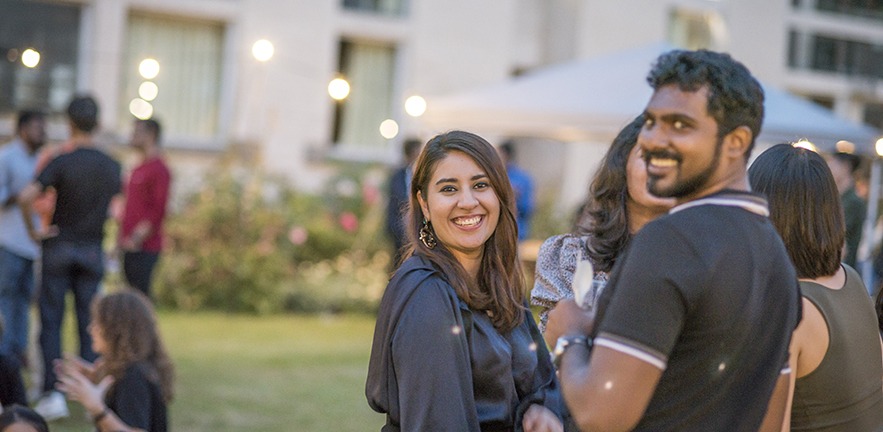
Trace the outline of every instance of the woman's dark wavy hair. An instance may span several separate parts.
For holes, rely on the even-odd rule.
[[[683,91],[694,92],[704,86],[708,87],[708,100],[707,111],[715,120],[718,126],[718,138],[721,138],[740,126],[746,126],[752,131],[752,139],[745,154],[746,160],[750,155],[756,139],[760,132],[764,114],[764,92],[760,84],[745,66],[727,54],[705,50],[692,51],[684,50],[674,50],[661,55],[656,61],[647,78],[648,82],[655,91],[663,86],[675,84]]]
[[[143,364],[148,379],[159,387],[166,402],[171,402],[173,395],[174,367],[161,340],[154,311],[149,299],[143,293],[130,289],[126,289],[96,298],[92,304],[92,320],[100,326],[103,338],[107,345],[107,352],[102,357],[102,364],[100,371],[103,376],[112,375],[117,381],[122,378],[127,368],[137,363]]]
[[[842,251],[845,237],[845,226],[839,193],[826,161],[815,152],[787,144],[777,144],[759,155],[748,170],[750,186],[755,191],[766,195],[769,203],[770,219],[782,238],[788,253],[800,278],[816,278],[835,274],[840,267]]]
[[[408,224],[407,228],[410,242],[406,257],[415,254],[426,257],[440,269],[459,297],[473,309],[489,311],[495,328],[501,331],[508,331],[520,324],[524,316],[524,303],[523,271],[517,255],[517,228],[514,197],[505,168],[496,149],[484,139],[472,133],[461,131],[450,131],[431,138],[424,147],[416,161],[410,191]],[[442,242],[430,249],[418,240],[418,234],[423,225],[424,219],[417,195],[426,200],[430,181],[439,162],[452,152],[461,152],[473,160],[484,172],[500,203],[499,221],[494,232],[485,243],[477,280],[471,281],[465,270]]]
[[[609,272],[615,263],[617,256],[624,250],[631,238],[627,208],[627,203],[629,198],[627,184],[627,164],[629,156],[635,145],[644,121],[644,116],[639,116],[621,130],[612,143],[601,163],[590,186],[586,207],[577,224],[576,234],[589,236],[588,251],[596,271]]]

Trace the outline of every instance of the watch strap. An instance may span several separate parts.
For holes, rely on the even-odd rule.
[[[561,359],[565,351],[574,345],[583,345],[590,350],[592,346],[592,340],[586,336],[562,336],[557,339],[556,345],[551,353],[552,361],[557,369],[560,365]]]

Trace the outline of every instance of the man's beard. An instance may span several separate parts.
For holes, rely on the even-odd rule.
[[[648,190],[654,195],[665,198],[678,198],[686,196],[692,196],[706,185],[717,169],[720,163],[720,157],[722,150],[723,137],[721,137],[716,141],[714,154],[711,163],[706,169],[690,178],[686,179],[680,179],[680,171],[676,172],[677,176],[674,183],[666,189],[660,186],[658,182],[661,178],[648,173],[648,180],[647,182]],[[680,167],[680,162],[681,158],[678,158],[678,170]],[[651,155],[647,155],[648,160]]]

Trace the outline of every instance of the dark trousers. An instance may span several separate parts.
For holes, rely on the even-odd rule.
[[[123,270],[126,281],[129,286],[138,290],[150,297],[153,270],[159,258],[159,252],[138,251],[136,252],[125,252],[123,258]]]
[[[79,353],[80,357],[91,362],[95,360],[96,356],[92,349],[92,340],[88,330],[90,322],[90,305],[100,286],[104,271],[104,254],[100,244],[89,244],[55,240],[51,240],[43,243],[42,280],[40,286],[39,308],[40,312],[41,330],[39,341],[43,356],[44,376],[43,391],[53,390],[57,379],[54,372],[54,361],[61,358],[61,331],[65,308],[65,296],[68,291],[73,292],[80,346]]]
[[[0,246],[0,315],[3,321],[3,330],[0,334],[0,353],[13,356],[20,360],[25,358],[29,329],[30,304],[32,296],[34,281],[33,260],[22,257]]]
[[[11,356],[0,354],[0,406],[9,406],[13,404],[19,404],[27,407],[27,401],[23,381],[20,372],[20,365],[17,359]]]

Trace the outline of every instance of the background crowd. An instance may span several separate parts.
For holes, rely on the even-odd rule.
[[[498,156],[487,141],[468,132],[454,131],[431,138],[413,163],[409,202],[394,218],[408,229],[408,242],[398,251],[404,259],[384,293],[374,337],[366,390],[369,406],[387,416],[383,430],[523,430],[527,431],[600,430],[877,431],[883,429],[883,344],[870,290],[854,268],[866,206],[853,187],[860,160],[846,153],[824,157],[789,143],[773,146],[748,163],[763,121],[764,90],[746,68],[724,53],[676,50],[659,56],[646,80],[655,90],[643,113],[621,131],[612,144],[592,182],[574,232],[551,237],[540,247],[531,302],[539,307],[543,339],[531,313],[518,317],[518,309],[528,311],[516,249],[520,231],[518,197],[523,173],[506,165],[511,143],[502,144]]]
[[[421,148],[419,139],[406,141],[403,164],[389,179],[388,229],[394,243],[393,274],[380,305],[366,390],[370,407],[386,415],[386,430],[656,430],[660,428],[766,430],[877,430],[883,427],[883,345],[871,299],[879,290],[877,282],[865,287],[856,264],[874,261],[879,239],[862,232],[868,205],[861,158],[844,152],[823,156],[785,143],[767,150],[747,169],[763,115],[763,91],[746,69],[726,55],[704,51],[676,51],[660,57],[648,79],[655,91],[645,111],[617,135],[591,184],[574,232],[551,237],[539,250],[535,288],[527,295],[518,243],[528,238],[535,205],[531,177],[515,164],[515,145],[508,141],[496,148],[484,138],[461,130],[434,136]],[[70,140],[50,148],[45,145],[45,115],[31,110],[19,114],[16,140],[0,150],[0,313],[4,325],[0,334],[0,400],[6,411],[0,423],[21,421],[40,431],[45,422],[68,416],[67,400],[81,402],[98,430],[167,430],[174,370],[160,338],[150,297],[152,275],[163,248],[163,226],[171,179],[160,150],[161,124],[154,119],[134,122],[131,143],[140,160],[124,177],[122,165],[94,144],[99,105],[90,96],[78,96],[69,104]],[[41,389],[39,398],[29,402],[21,370],[37,363],[27,355],[30,304],[36,297],[39,313],[42,380],[28,385]],[[126,288],[104,292],[106,220],[119,221],[114,253],[121,256]],[[77,357],[61,353],[61,329],[67,293],[73,294],[79,344]],[[574,299],[575,285],[589,283],[588,297]],[[536,326],[529,302],[540,307],[541,326]],[[587,262],[589,279],[579,276]]]
[[[41,378],[27,384],[40,395],[33,404],[34,411],[48,421],[70,416],[66,399],[80,401],[91,415],[98,430],[166,430],[165,404],[171,399],[171,365],[160,340],[149,299],[151,276],[162,248],[163,226],[171,179],[158,146],[162,130],[157,120],[136,120],[131,145],[139,157],[138,163],[124,180],[121,164],[96,145],[94,135],[98,128],[99,106],[92,96],[75,96],[66,109],[70,130],[68,141],[52,146],[45,146],[45,113],[25,110],[18,115],[17,139],[0,150],[0,191],[4,205],[0,214],[0,316],[4,325],[0,340],[4,384],[0,400],[3,406],[29,406],[22,369],[39,367]],[[105,295],[102,285],[106,271],[105,230],[108,218],[119,222],[118,237],[112,255],[121,254],[126,289]],[[77,357],[66,359],[62,351],[62,328],[68,294],[74,299],[79,348]],[[29,358],[28,343],[31,300],[37,301],[40,327],[38,341],[41,360]]]

